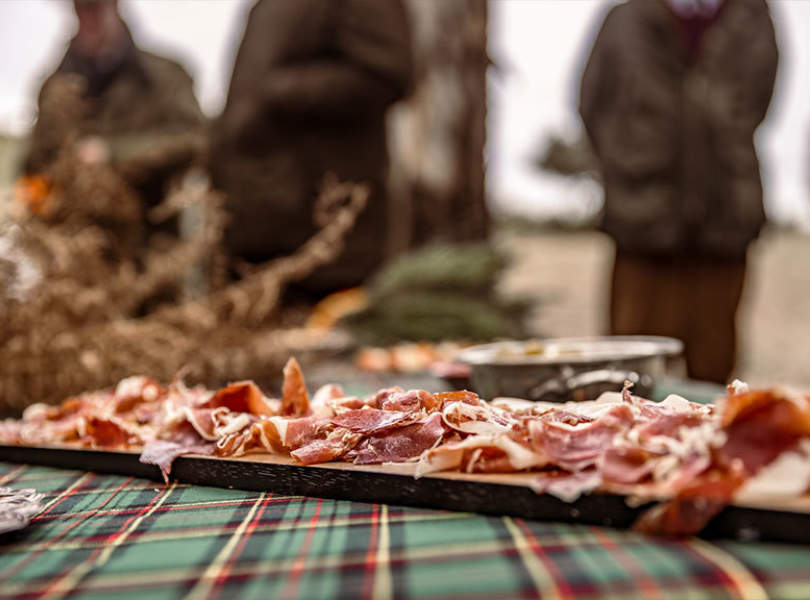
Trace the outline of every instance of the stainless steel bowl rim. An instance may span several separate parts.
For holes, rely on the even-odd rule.
[[[460,353],[457,358],[461,362],[473,365],[523,366],[534,365],[585,364],[599,362],[636,359],[655,356],[677,356],[683,353],[683,343],[678,339],[660,336],[592,336],[588,337],[543,338],[521,341],[503,341],[469,347]],[[525,348],[529,344],[539,344],[552,351],[544,354],[516,356],[498,356],[499,353],[510,352],[519,353],[521,348]],[[562,353],[554,352],[553,349],[562,347],[569,350]]]

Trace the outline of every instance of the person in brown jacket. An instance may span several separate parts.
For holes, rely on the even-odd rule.
[[[347,243],[347,247],[335,263],[319,269],[300,287],[303,293],[316,297],[341,288],[358,285],[382,263],[388,214],[385,187],[387,158],[385,116],[388,106],[405,95],[411,84],[412,66],[408,19],[401,0],[259,0],[252,8],[234,66],[226,106],[213,131],[211,170],[215,186],[224,191],[231,219],[225,238],[231,256],[253,263],[292,253],[314,233],[313,208],[324,175],[331,172],[342,181],[365,182],[371,184],[371,197]]]
[[[142,50],[136,46],[126,24],[118,13],[116,0],[73,0],[79,27],[58,67],[45,81],[40,89],[38,118],[31,135],[24,170],[30,174],[44,172],[67,142],[64,132],[79,133],[75,148],[89,160],[107,160],[135,189],[147,210],[163,201],[170,180],[203,154],[206,146],[205,120],[194,95],[192,79],[178,63]],[[67,126],[59,121],[64,118],[58,96],[71,87],[83,104],[81,116]]]
[[[629,0],[609,11],[595,42],[581,82],[580,112],[601,168],[605,192],[603,228],[617,243],[611,297],[611,329],[614,334],[666,334],[685,340],[688,374],[695,379],[725,382],[733,369],[735,358],[735,317],[744,282],[747,247],[757,236],[765,220],[762,188],[753,135],[766,113],[772,95],[778,59],[774,30],[766,0]]]

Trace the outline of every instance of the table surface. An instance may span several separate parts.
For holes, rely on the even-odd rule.
[[[0,462],[0,486],[33,487],[45,494],[43,511],[24,530],[0,535],[0,599],[82,597],[157,598],[511,598],[810,598],[810,546],[800,546],[693,539],[662,539],[606,528],[483,516],[471,514],[173,484],[166,486],[149,480]],[[694,399],[698,392],[711,389],[669,384],[665,393],[681,392]],[[383,381],[356,381],[371,387]]]
[[[467,514],[174,484],[165,487],[152,481],[127,477],[0,463],[0,485],[37,488],[45,494],[44,509],[25,529],[0,536],[0,598],[116,597],[123,598],[237,597],[242,598],[652,598],[810,598],[810,547],[721,541],[655,539],[640,534],[590,526],[556,524]]]

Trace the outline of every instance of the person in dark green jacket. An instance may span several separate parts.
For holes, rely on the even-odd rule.
[[[206,122],[194,95],[192,79],[178,63],[138,48],[118,11],[116,0],[75,0],[74,5],[78,21],[78,29],[58,67],[44,82],[39,93],[38,117],[30,137],[28,155],[23,168],[29,175],[46,172],[69,143],[87,161],[107,161],[139,195],[144,212],[163,201],[170,181],[196,161],[202,162],[206,147]],[[67,108],[66,96],[81,105]]]
[[[409,22],[402,0],[259,0],[252,8],[234,66],[226,107],[214,127],[210,168],[215,186],[224,191],[231,220],[226,233],[226,244],[233,257],[257,263],[292,253],[318,229],[313,217],[314,203],[325,174],[333,173],[339,180],[370,183],[371,197],[340,257],[334,263],[319,269],[298,287],[316,297],[343,288],[358,285],[382,263],[388,216],[386,193],[387,144],[385,118],[388,107],[407,93],[413,80]]]
[[[661,334],[684,339],[689,375],[695,378],[725,383],[735,364],[735,317],[743,286],[748,245],[757,237],[765,220],[762,186],[753,135],[767,112],[774,86],[778,56],[773,25],[766,0],[631,0],[611,8],[597,37],[582,78],[580,112],[600,166],[605,192],[603,229],[617,242],[611,302],[611,327],[614,334]]]

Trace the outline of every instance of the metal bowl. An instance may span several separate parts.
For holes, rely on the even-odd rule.
[[[470,347],[459,354],[458,360],[471,366],[471,382],[475,391],[484,398],[511,397],[548,401],[592,400],[604,391],[619,391],[627,380],[635,384],[634,393],[645,396],[650,396],[657,378],[666,375],[683,375],[682,342],[673,338],[650,336],[600,336],[596,337],[557,338],[538,340],[500,342]]]

